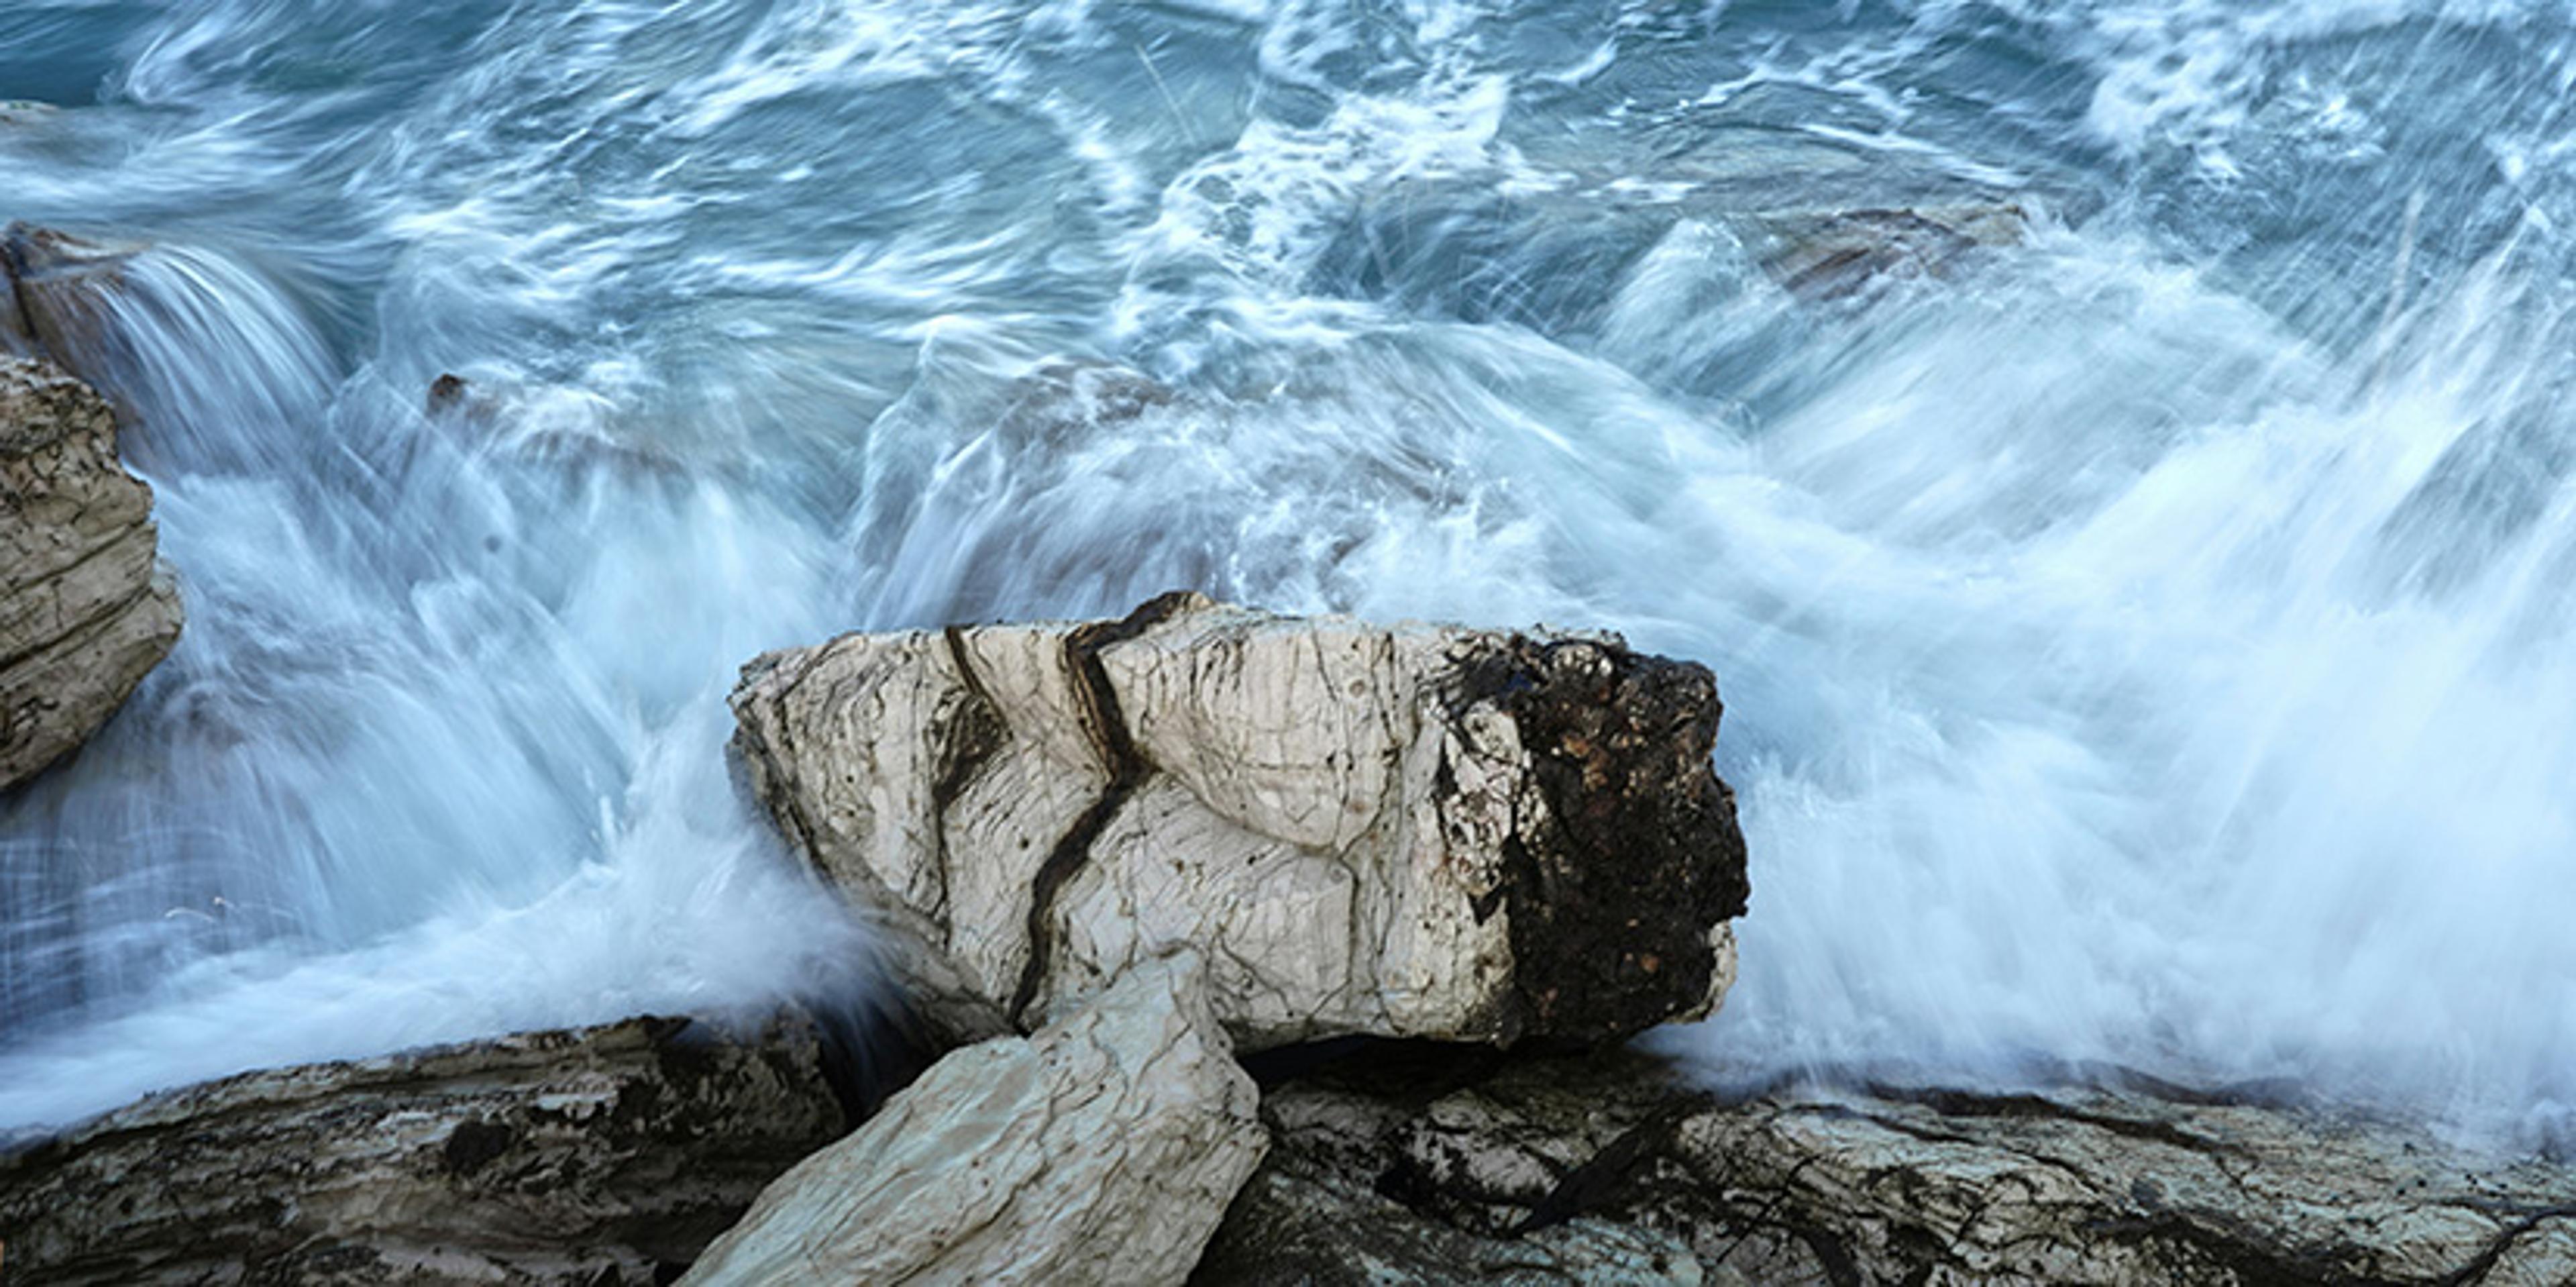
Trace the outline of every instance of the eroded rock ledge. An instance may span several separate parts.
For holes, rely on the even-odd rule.
[[[2080,1089],[2035,1096],[1884,1086],[1872,1090],[1784,1089],[1733,1102],[1692,1090],[1649,1055],[1610,1052],[1578,1059],[1460,1062],[1453,1056],[1367,1061],[1264,1092],[1274,1150],[1229,1213],[1193,1281],[1204,1283],[1691,1282],[1774,1284],[2482,1283],[2542,1286],[2576,1281],[2576,1171],[2537,1160],[2506,1162],[2455,1149],[2406,1124],[2360,1121],[2292,1107],[2179,1099],[2148,1089]]]
[[[252,1073],[144,1100],[0,1161],[0,1281],[19,1284],[373,1284],[488,1283],[598,1287],[667,1281],[751,1203],[761,1186],[842,1131],[843,1113],[823,1075],[819,1039],[810,1023],[784,1019],[740,1039],[685,1019],[640,1018],[602,1027],[515,1036],[379,1058]]]
[[[0,790],[24,780],[77,747],[99,728],[175,645],[183,620],[171,570],[157,558],[150,488],[117,463],[115,414],[98,392],[45,362],[9,355],[0,344]]]
[[[952,1041],[1027,1030],[1141,961],[1186,946],[1206,955],[1214,1011],[1246,1050],[1354,1033],[1486,1042],[1610,1040],[1715,1007],[1734,972],[1730,919],[1745,909],[1744,853],[1731,793],[1709,768],[1720,708],[1705,668],[1633,653],[1615,638],[1275,617],[1176,593],[1121,619],[856,636],[756,659],[733,698],[748,778],[793,845],[855,902],[882,915],[893,965],[924,1012]]]

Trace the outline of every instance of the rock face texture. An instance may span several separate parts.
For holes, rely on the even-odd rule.
[[[1026,1038],[1000,1038],[951,1053],[853,1135],[802,1163],[769,1187],[740,1225],[713,1244],[683,1282],[696,1285],[840,1283],[1175,1284],[1184,1280],[1235,1191],[1258,1163],[1267,1144],[1255,1110],[1256,1088],[1238,1065],[1204,995],[1204,966],[1185,955],[1136,967],[1090,1005]]]
[[[1715,1008],[1734,972],[1730,919],[1745,908],[1744,852],[1731,793],[1709,769],[1720,708],[1706,669],[1631,652],[1616,639],[1278,618],[1179,593],[1150,602],[1123,620],[854,636],[754,660],[734,696],[738,748],[756,792],[818,872],[881,917],[893,965],[931,1021],[958,1040],[1032,1027],[1138,962],[1185,945],[1205,954],[1214,1012],[1248,1050],[1353,1033],[1489,1042],[1600,1042]]]
[[[2537,1161],[2503,1162],[2460,1151],[2407,1126],[2336,1119],[2299,1109],[2169,1098],[2173,1088],[2081,1089],[2039,1097],[1884,1087],[1870,1093],[1787,1089],[1732,1103],[1686,1089],[1650,1057],[1614,1051],[1586,1058],[1447,1069],[1385,1068],[1269,1089],[1263,1107],[1275,1148],[1209,1247],[1200,1282],[1253,1283],[1694,1281],[1767,1284],[2488,1283],[2538,1286],[2576,1281],[2576,1170]],[[1340,1226],[1363,1235],[1298,1242],[1281,1231]]]
[[[101,726],[176,642],[183,621],[175,580],[157,556],[149,486],[123,471],[116,458],[114,413],[98,393],[46,363],[0,354],[0,790],[26,779],[79,745]]]
[[[259,1072],[147,1099],[0,1161],[0,1280],[13,1284],[417,1284],[470,1282],[593,1286],[665,1282],[750,1203],[762,1185],[843,1130],[843,1115],[822,1075],[820,1050],[811,1025],[781,1020],[756,1039],[732,1040],[687,1020],[648,1018],[581,1030],[529,1034],[376,1059]]]

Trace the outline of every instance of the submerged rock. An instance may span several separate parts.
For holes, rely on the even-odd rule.
[[[843,1114],[824,1078],[818,1037],[809,1023],[780,1020],[755,1038],[736,1040],[684,1019],[643,1018],[594,1028],[527,1034],[379,1058],[252,1073],[147,1099],[0,1160],[0,1279],[23,1284],[561,1284],[572,1287],[663,1282],[747,1207],[764,1184],[843,1130]]]
[[[1152,601],[1124,620],[854,636],[754,660],[734,696],[739,749],[757,794],[819,873],[878,915],[891,962],[924,1012],[953,1039],[1031,1027],[1139,961],[1191,946],[1210,961],[1212,1005],[1238,1044],[1255,1049],[1351,1033],[1488,1042],[1609,1040],[1714,1009],[1734,974],[1730,919],[1745,908],[1744,852],[1731,793],[1709,768],[1720,708],[1706,669],[1632,652],[1616,639],[1273,617],[1181,593]]]
[[[0,355],[0,790],[24,780],[77,747],[98,729],[174,646],[183,624],[179,595],[167,565],[158,560],[149,486],[125,472],[117,461],[115,413],[98,393],[47,363]]]
[[[698,1285],[915,1282],[1156,1285],[1182,1282],[1238,1187],[1258,1163],[1267,1144],[1254,1109],[1255,1084],[1232,1059],[1225,1035],[1207,1006],[1201,964],[1187,957],[1141,965],[1087,1006],[1027,1038],[999,1038],[949,1054],[851,1136],[806,1160],[769,1187],[741,1223],[711,1246],[683,1283]]]
[[[1857,295],[1891,280],[1950,277],[1977,251],[2019,244],[2028,232],[2027,216],[2019,205],[2003,200],[1954,206],[1777,213],[1751,221],[1753,249],[1766,270],[1792,294],[1807,300],[1831,300]]]
[[[1865,1092],[1793,1087],[1733,1103],[1689,1089],[1656,1059],[1619,1051],[1590,1058],[1469,1067],[1448,1077],[1413,1066],[1344,1071],[1269,1090],[1263,1108],[1275,1148],[1209,1248],[1203,1282],[1593,1282],[1606,1261],[1645,1275],[1636,1256],[1652,1247],[1673,1281],[1779,1284],[2461,1283],[2552,1285],[2576,1280],[2576,1171],[2539,1161],[2503,1162],[2447,1146],[2417,1128],[2286,1107],[2176,1097],[2173,1088],[2083,1089],[2040,1095],[1887,1087]],[[1366,1232],[1280,1251],[1278,1229],[1339,1223]]]

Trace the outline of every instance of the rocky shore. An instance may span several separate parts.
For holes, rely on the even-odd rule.
[[[862,1121],[803,1015],[709,1022],[657,1018],[239,1077],[151,1098],[0,1158],[0,1278],[18,1283],[1246,1283],[2557,1283],[2576,1278],[2576,1171],[2467,1154],[2414,1128],[2131,1081],[2024,1095],[1931,1086],[1791,1084],[1725,1097],[1622,1040],[1722,1003],[1748,893],[1732,795],[1708,769],[1721,708],[1707,670],[1634,652],[1614,637],[1274,617],[1181,593],[1114,620],[853,636],[752,661],[734,698],[742,773],[797,859],[868,918],[936,1063]]]

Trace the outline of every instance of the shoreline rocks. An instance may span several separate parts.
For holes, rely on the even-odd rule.
[[[1610,1051],[1575,1059],[1501,1062],[1366,1057],[1264,1093],[1274,1150],[1220,1229],[1195,1282],[1230,1283],[1693,1281],[1766,1284],[2485,1283],[2536,1287],[2576,1280],[2576,1172],[2556,1164],[2483,1158],[2405,1125],[2340,1118],[2310,1109],[2090,1086],[2038,1093],[1990,1093],[1941,1087],[1792,1085],[1733,1099],[1695,1089],[1680,1070],[1636,1051]],[[1360,1226],[1364,1237],[1297,1243],[1294,1230]],[[1507,1265],[1491,1279],[1455,1265]]]
[[[749,1205],[762,1185],[841,1132],[844,1114],[824,1077],[819,1036],[809,1022],[788,1017],[739,1037],[687,1019],[645,1017],[591,1028],[523,1034],[369,1059],[254,1072],[146,1099],[0,1158],[0,1283],[115,1285],[248,1282],[338,1284],[495,1282],[583,1287],[664,1282]]]
[[[158,553],[150,486],[124,471],[116,455],[116,417],[108,402],[93,389],[46,362],[0,354],[0,791],[27,779],[69,753],[97,731],[176,644],[184,618],[174,575]]]
[[[894,971],[941,1034],[962,1041],[1033,1027],[1141,961],[1186,946],[1208,957],[1212,1004],[1245,1050],[1358,1034],[1511,1044],[1532,1040],[1592,1044],[1714,1010],[1734,974],[1731,919],[1745,908],[1746,886],[1732,794],[1708,767],[1720,709],[1705,669],[1633,653],[1616,639],[1273,617],[1179,593],[1151,601],[1123,620],[853,636],[755,659],[735,695],[736,745],[754,790],[816,872],[878,918]]]

